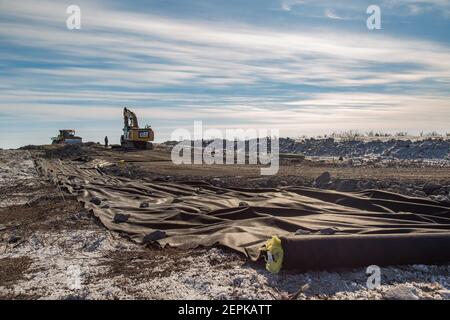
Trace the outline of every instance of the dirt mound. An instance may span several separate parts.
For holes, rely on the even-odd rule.
[[[72,145],[68,144],[70,145],[64,145],[60,147],[53,149],[49,149],[45,150],[45,157],[48,158],[59,158],[63,159],[70,158],[76,158],[83,157],[87,156],[88,152],[83,146],[79,145]]]
[[[17,149],[19,150],[44,150],[45,148],[45,146],[41,145],[25,145],[27,146],[23,146],[19,148]]]

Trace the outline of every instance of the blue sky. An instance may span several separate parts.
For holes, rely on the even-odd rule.
[[[126,106],[136,111],[142,123],[150,123],[155,130],[157,142],[169,139],[172,131],[178,128],[192,128],[193,122],[201,120],[207,128],[278,128],[283,136],[315,135],[351,129],[363,132],[373,130],[391,132],[450,131],[450,0],[386,0],[372,1],[290,0],[230,0],[70,1],[0,1],[0,147],[6,148],[29,144],[48,143],[60,128],[73,128],[86,140],[101,141],[106,134],[112,143],[118,142],[122,125],[121,109]],[[66,25],[66,7],[76,3],[81,9],[82,30],[67,30]],[[368,30],[366,26],[366,9],[372,3],[381,7],[382,30]]]

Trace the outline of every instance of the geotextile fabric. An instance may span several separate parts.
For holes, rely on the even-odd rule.
[[[130,179],[107,174],[102,170],[100,161],[68,161],[40,159],[37,164],[41,171],[61,188],[73,195],[95,214],[108,229],[123,233],[139,243],[157,242],[161,245],[188,249],[203,246],[221,245],[243,253],[252,260],[257,260],[261,253],[260,249],[271,236],[276,235],[281,238],[284,251],[283,268],[312,269],[415,263],[438,263],[450,261],[450,205],[423,198],[415,198],[377,190],[349,193],[294,186],[268,189],[222,188],[199,182],[158,182],[141,179]]]

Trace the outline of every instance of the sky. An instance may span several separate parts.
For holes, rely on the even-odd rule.
[[[194,121],[202,121],[205,128],[279,129],[282,136],[318,135],[349,130],[395,132],[405,131],[416,134],[422,131],[450,132],[450,0],[376,0],[364,1],[302,0],[220,0],[56,1],[0,0],[0,148],[13,148],[28,144],[46,144],[61,129],[74,129],[86,141],[102,141],[106,134],[111,143],[118,143],[123,125],[122,108],[128,107],[137,113],[141,125],[150,124],[155,131],[156,142],[169,140],[173,131],[180,128],[192,130]],[[369,30],[366,25],[368,5],[377,4],[381,10],[381,30]],[[69,30],[66,25],[68,5],[78,5],[81,11],[81,29]]]

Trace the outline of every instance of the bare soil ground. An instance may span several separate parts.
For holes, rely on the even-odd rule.
[[[314,179],[324,171],[328,171],[337,178],[350,179],[394,179],[402,181],[414,181],[418,180],[437,181],[450,181],[450,166],[440,167],[429,166],[417,167],[398,165],[383,168],[373,165],[359,167],[351,166],[346,162],[319,160],[315,161],[300,158],[281,159],[280,168],[276,177],[300,177],[306,181]],[[129,167],[141,168],[143,173],[159,175],[190,177],[228,177],[236,179],[244,179],[261,178],[259,165],[220,165],[184,164],[176,165],[172,163],[169,152],[161,149],[148,151],[128,152],[104,150],[98,147],[94,156],[116,163],[122,160]]]
[[[338,177],[351,178],[369,177],[380,180],[395,179],[409,181],[450,181],[450,168],[422,168],[391,168],[387,170],[345,167],[339,165],[301,162],[284,164],[275,178],[260,177],[258,166],[176,166],[169,162],[169,152],[162,150],[135,152],[110,151],[94,146],[78,154],[60,154],[51,147],[52,153],[35,150],[0,150],[0,299],[233,299],[450,299],[450,265],[432,266],[419,265],[382,268],[381,286],[369,290],[366,285],[367,277],[365,269],[340,270],[335,272],[315,272],[301,273],[290,271],[275,275],[265,271],[263,263],[251,263],[238,254],[222,248],[208,248],[189,250],[162,249],[137,245],[106,229],[74,199],[63,193],[47,181],[36,170],[33,157],[80,157],[99,158],[113,163],[111,174],[127,175],[135,178],[184,180],[205,179],[213,183],[255,186],[290,183],[309,183],[325,170]]]

